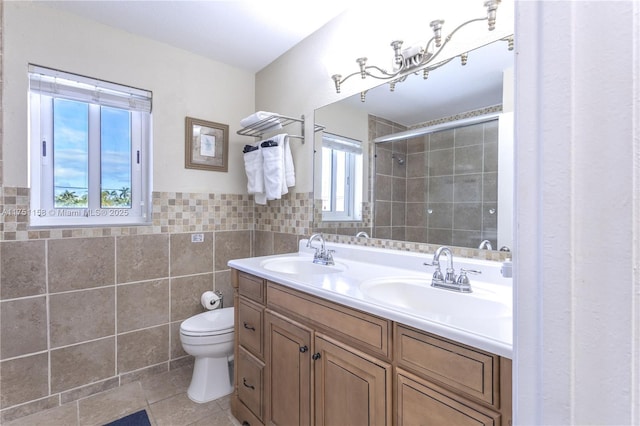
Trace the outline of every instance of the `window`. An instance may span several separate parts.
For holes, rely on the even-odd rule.
[[[329,221],[361,220],[362,214],[362,178],[363,174],[362,165],[362,143],[356,140],[324,132],[322,142],[322,219]]]
[[[31,226],[54,226],[140,224],[150,223],[150,189],[149,166],[151,155],[151,92],[41,67],[29,65],[30,150]]]

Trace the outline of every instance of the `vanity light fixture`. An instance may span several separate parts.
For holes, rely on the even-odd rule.
[[[501,0],[487,0],[484,4],[487,10],[486,17],[478,18],[467,21],[458,26],[447,36],[443,39],[442,31],[444,20],[439,19],[431,22],[430,26],[433,31],[433,37],[429,40],[424,48],[419,46],[402,49],[403,40],[395,40],[391,44],[394,54],[394,69],[390,72],[376,65],[367,65],[367,57],[361,57],[355,60],[359,66],[359,70],[343,78],[341,74],[335,74],[331,77],[335,84],[336,93],[340,93],[342,84],[351,77],[359,74],[363,80],[368,76],[374,78],[384,80],[390,80],[390,91],[394,90],[397,83],[405,80],[408,74],[423,71],[423,78],[427,79],[429,71],[440,67],[451,61],[453,58],[436,63],[435,61],[444,48],[451,40],[455,33],[462,28],[474,22],[488,20],[488,31],[495,30],[496,12]],[[466,64],[468,56],[467,52],[460,55],[462,65]],[[509,50],[513,50],[513,37],[502,39],[509,42]],[[365,91],[360,96],[363,103]]]

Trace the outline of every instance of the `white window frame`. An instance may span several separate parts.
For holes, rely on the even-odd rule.
[[[322,149],[331,149],[331,155],[330,200],[331,210],[322,210],[322,221],[358,221],[362,219],[362,166],[363,162],[362,153],[362,142],[357,140],[338,135],[325,132],[322,137]],[[337,181],[337,152],[345,152],[345,185],[343,189],[345,200],[345,211],[336,211]]]
[[[30,90],[29,94],[30,130],[30,227],[51,227],[147,225],[151,223],[151,92],[106,82],[38,66],[29,65]],[[54,207],[53,116],[53,103],[55,98],[79,101],[89,104],[89,145],[88,206],[84,208],[58,208]],[[114,207],[101,208],[101,181],[100,111],[101,105],[129,110],[131,121],[131,208]]]

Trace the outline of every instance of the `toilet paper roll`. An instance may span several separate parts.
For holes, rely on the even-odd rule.
[[[208,310],[212,310],[218,308],[221,302],[220,298],[217,294],[212,291],[205,291],[201,296],[201,303],[204,308]]]

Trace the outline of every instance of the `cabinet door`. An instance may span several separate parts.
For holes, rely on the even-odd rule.
[[[436,385],[398,369],[397,378],[397,426],[432,425],[483,426],[498,426],[502,423],[500,414],[467,400],[463,397],[454,394]]]
[[[316,333],[315,342],[314,360],[315,388],[315,417],[317,425],[391,425],[391,366],[383,362],[323,335]]]
[[[311,378],[312,330],[272,312],[267,311],[265,318],[266,322],[267,406],[267,423],[278,425],[311,425]]]

